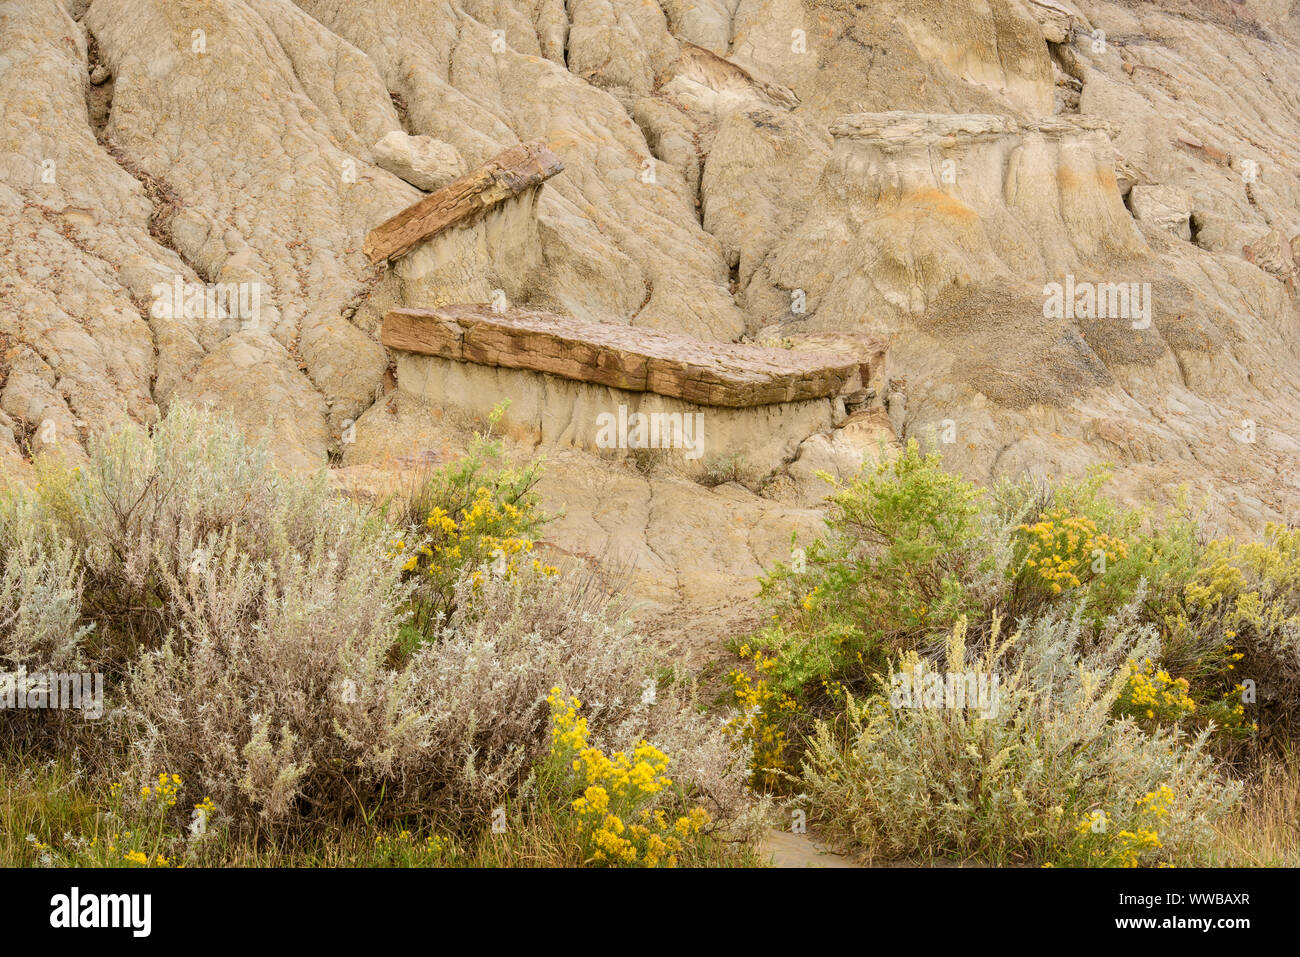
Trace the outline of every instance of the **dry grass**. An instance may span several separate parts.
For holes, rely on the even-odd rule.
[[[1281,756],[1264,756],[1249,778],[1244,798],[1240,806],[1219,822],[1216,828],[1220,854],[1224,864],[1254,867],[1300,867],[1300,757],[1292,752]]]

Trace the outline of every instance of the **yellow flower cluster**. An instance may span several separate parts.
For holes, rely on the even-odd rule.
[[[1143,811],[1154,815],[1158,818],[1167,816],[1175,801],[1175,793],[1169,785],[1162,784],[1156,791],[1148,793],[1138,800],[1139,809]]]
[[[1100,810],[1094,810],[1080,818],[1075,827],[1075,834],[1082,836],[1097,831],[1102,825],[1105,820],[1104,812]]]
[[[1082,858],[1081,863],[1091,866],[1115,866],[1135,869],[1154,852],[1164,849],[1158,830],[1161,823],[1168,816],[1176,801],[1175,791],[1165,783],[1135,801],[1140,822],[1109,835],[1105,827],[1106,817],[1103,811],[1094,810],[1080,818],[1074,829],[1078,840],[1076,852]],[[1164,862],[1156,861],[1156,866],[1169,866]]]
[[[177,801],[177,797],[182,781],[179,775],[162,773],[158,774],[158,782],[157,787],[143,786],[140,791],[140,795],[144,802],[155,801],[161,806],[174,807]],[[113,786],[120,789],[120,783]]]
[[[410,830],[402,829],[394,837],[380,831],[375,838],[375,847],[378,861],[385,864],[393,864],[399,866],[412,866],[435,863],[434,859],[451,849],[451,843],[437,834],[430,834],[422,841],[417,840],[412,834]]]
[[[448,535],[454,535],[458,530],[457,524],[445,510],[440,506],[433,509],[426,521],[426,527],[432,530],[440,531]]]
[[[590,785],[599,782],[611,789],[617,796],[648,797],[671,785],[673,781],[664,775],[669,759],[656,748],[642,740],[636,747],[631,758],[620,751],[607,758],[600,749],[588,747],[581,749],[578,758],[573,761],[573,770],[581,772],[585,769],[586,779]]]
[[[134,820],[136,829],[113,832],[107,836],[104,845],[108,854],[128,864],[145,867],[173,867],[173,860],[157,850],[160,845],[169,847],[168,824],[172,809],[177,805],[183,782],[179,774],[160,772],[155,783],[142,785],[138,792],[127,792],[121,782],[111,782],[109,788],[110,817],[123,821]],[[198,807],[208,814],[216,809],[210,799],[206,798]],[[133,793],[138,800],[125,807],[124,796]],[[95,837],[86,847],[96,847],[99,840]]]
[[[390,558],[406,557],[401,568],[407,572],[453,580],[466,564],[492,564],[505,578],[517,571],[517,560],[533,551],[535,543],[523,530],[536,520],[530,510],[507,502],[498,504],[489,488],[481,486],[476,489],[471,505],[462,511],[459,521],[442,507],[435,507],[424,522],[429,535],[427,540],[409,548],[405,539],[396,539],[391,544]],[[558,568],[534,559],[532,565],[536,570],[548,575],[558,574]],[[475,585],[483,581],[483,572],[474,575]]]
[[[591,859],[593,863],[647,867],[676,867],[684,847],[683,841],[698,836],[710,819],[704,808],[696,807],[670,821],[665,811],[643,808],[629,817],[637,823],[626,824],[622,815],[609,811],[609,794],[602,786],[590,786],[573,804],[593,849]]]
[[[152,860],[142,851],[135,850],[126,852],[122,855],[122,859],[129,863],[144,867],[153,867],[166,868],[171,866],[171,862],[168,858],[161,854],[156,854]]]
[[[1245,709],[1242,696],[1246,689],[1245,684],[1237,683],[1234,687],[1223,695],[1221,716],[1225,727],[1238,732],[1252,733],[1258,731],[1258,723],[1253,721],[1248,722],[1245,718]],[[1234,670],[1236,662],[1241,660],[1245,655],[1234,650],[1230,644],[1225,647],[1226,659],[1225,670]],[[1228,637],[1234,637],[1234,632],[1228,632]]]
[[[122,851],[120,856],[123,861],[137,866],[166,868],[172,866],[172,861],[161,853],[156,853],[152,858],[143,851],[135,849]],[[118,852],[117,843],[121,841],[130,841],[135,834],[131,830],[119,833],[113,833],[107,843],[107,849],[109,853],[114,854]],[[91,847],[97,842],[92,841]]]
[[[199,804],[194,805],[194,810],[198,812],[202,815],[205,822],[210,821],[215,811],[215,805],[210,797],[205,796]]]
[[[575,697],[566,700],[558,687],[553,689],[547,699],[552,711],[552,754],[560,753],[564,751],[579,751],[586,747],[588,739],[588,728],[586,719],[577,715],[582,703]]]
[[[650,807],[656,797],[673,783],[666,773],[670,758],[643,739],[630,756],[620,751],[608,756],[589,744],[587,721],[578,714],[581,704],[578,698],[566,697],[558,686],[548,696],[552,717],[552,757],[572,771],[584,791],[570,803],[592,863],[617,866],[676,867],[688,841],[698,836],[710,819],[704,808],[696,807],[672,820],[663,810]]]
[[[1131,659],[1127,663],[1127,677],[1125,686],[1116,702],[1115,709],[1117,713],[1150,720],[1174,722],[1195,712],[1196,705],[1189,695],[1189,681],[1184,678],[1173,679],[1165,669],[1157,669],[1149,657],[1139,664]]]
[[[1207,548],[1205,560],[1195,579],[1186,586],[1184,594],[1190,607],[1203,612],[1217,611],[1228,628],[1249,628],[1261,637],[1276,637],[1286,642],[1285,636],[1300,628],[1300,616],[1295,599],[1300,592],[1300,526],[1293,528],[1271,523],[1265,526],[1265,540],[1238,545],[1230,538],[1211,542]],[[1225,634],[1230,639],[1237,636],[1234,629]]]
[[[1095,521],[1085,516],[1072,515],[1066,509],[1058,509],[1043,515],[1038,522],[1017,527],[1026,545],[1025,565],[1037,579],[1055,594],[1061,594],[1065,589],[1081,587],[1092,575],[1094,564],[1101,559],[1110,564],[1128,556],[1128,545],[1122,540],[1098,531]]]
[[[1241,568],[1234,564],[1233,539],[1213,541],[1207,548],[1205,564],[1198,570],[1196,578],[1185,587],[1184,593],[1189,605],[1194,609],[1208,611],[1221,601],[1239,598],[1246,589],[1246,578]]]
[[[1138,868],[1140,856],[1145,852],[1164,848],[1156,831],[1149,828],[1138,827],[1135,831],[1121,830],[1117,836],[1119,844],[1119,865],[1128,868]]]
[[[1192,608],[1209,610],[1222,603],[1229,624],[1234,627],[1249,625],[1263,632],[1275,632],[1300,624],[1292,599],[1300,590],[1300,525],[1293,528],[1270,522],[1265,528],[1264,540],[1237,545],[1231,538],[1214,541],[1207,548],[1205,561],[1195,580],[1186,586],[1185,595]]]
[[[37,839],[33,833],[26,834],[26,841],[31,847],[33,852],[37,857],[37,861],[43,866],[51,866],[54,862],[54,858],[49,845]]]
[[[733,669],[729,676],[740,713],[724,726],[724,731],[752,749],[751,765],[755,770],[756,784],[775,776],[778,771],[787,770],[786,753],[787,737],[784,728],[789,718],[798,711],[798,704],[789,694],[779,694],[771,687],[768,675],[780,665],[776,656],[770,656],[745,644],[738,651],[739,658],[750,658],[757,676],[752,676],[745,670]]]

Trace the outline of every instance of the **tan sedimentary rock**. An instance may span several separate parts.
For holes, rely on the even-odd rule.
[[[413,136],[396,130],[389,133],[372,147],[376,164],[420,189],[430,191],[442,188],[466,173],[465,165],[454,146],[427,136]]]
[[[705,48],[688,42],[680,44],[680,55],[669,68],[662,88],[695,107],[721,113],[737,106],[769,104],[787,108],[797,106],[800,100],[793,91],[783,85],[758,78],[748,70]]]
[[[1132,187],[1129,197],[1129,205],[1136,220],[1150,223],[1186,241],[1191,239],[1190,218],[1191,214],[1190,199],[1184,191],[1160,185],[1145,185],[1139,184]]]
[[[836,489],[821,476],[825,474],[840,482],[852,480],[863,467],[894,457],[902,447],[883,407],[857,412],[832,431],[812,434],[800,444],[796,458],[785,469],[777,481],[789,484],[789,497],[803,504],[813,505],[825,501]]]
[[[743,292],[748,306],[780,321],[762,331],[859,329],[890,339],[890,374],[908,383],[885,396],[898,435],[923,439],[932,431],[956,436],[943,450],[947,461],[971,475],[1078,470],[1106,455],[1124,462],[1116,481],[1121,493],[1145,497],[1196,476],[1197,488],[1243,515],[1279,514],[1297,496],[1296,437],[1282,408],[1296,396],[1294,332],[1298,315],[1290,301],[1285,226],[1270,237],[1212,192],[1187,190],[1156,229],[1140,229],[1124,205],[1115,173],[1119,128],[1110,117],[1063,115],[1029,121],[994,115],[923,115],[897,113],[847,116],[830,127],[836,140],[805,219],[771,248]],[[1048,290],[1068,280],[1083,285],[1125,284],[1145,292],[1150,317],[1125,315],[1054,318],[1044,307]],[[1257,198],[1289,184],[1276,170],[1242,167],[1235,189]],[[1220,178],[1223,159],[1175,150],[1179,164]],[[1245,289],[1254,316],[1247,346],[1232,317]],[[1269,421],[1268,438],[1242,448],[1241,421]],[[1162,218],[1151,201],[1162,193],[1142,190],[1133,211],[1151,222]],[[790,322],[789,289],[803,293],[807,312]],[[1145,157],[1131,165],[1150,180],[1166,171]],[[1257,373],[1271,377],[1267,390],[1246,383]],[[1274,207],[1285,221],[1289,205]]]
[[[694,477],[727,460],[741,461],[754,478],[762,478],[795,458],[800,444],[810,435],[831,430],[835,423],[835,403],[829,397],[747,406],[706,405],[650,391],[633,391],[526,369],[485,365],[408,352],[397,352],[398,395],[417,399],[440,414],[457,414],[463,422],[483,422],[503,401],[510,401],[498,426],[501,433],[535,448],[575,447],[604,452],[615,461],[639,452],[659,468]],[[358,420],[359,434],[383,414],[378,406]]]
[[[1028,9],[1042,27],[1044,39],[1052,43],[1067,43],[1071,37],[1076,26],[1082,25],[1079,13],[1067,5],[1054,0],[1028,0]]]
[[[1292,291],[1296,289],[1298,265],[1294,250],[1300,239],[1300,234],[1288,240],[1280,230],[1275,228],[1242,249],[1244,258],[1269,274],[1279,279]]]

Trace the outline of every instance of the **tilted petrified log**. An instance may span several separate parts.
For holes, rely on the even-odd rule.
[[[687,336],[611,324],[587,322],[544,312],[513,308],[499,314],[486,305],[457,305],[431,309],[397,309],[386,313],[381,341],[390,348],[490,366],[530,370],[626,390],[651,392],[699,404],[738,408],[835,396],[859,370],[859,362],[850,356],[705,342]]]
[[[422,241],[452,225],[469,223],[496,205],[536,187],[565,168],[563,162],[539,140],[508,148],[486,163],[426,197],[372,230],[367,237],[363,250],[372,263],[400,256]]]

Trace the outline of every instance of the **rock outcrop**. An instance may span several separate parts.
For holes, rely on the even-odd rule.
[[[842,354],[709,343],[674,334],[644,332],[519,309],[497,313],[489,306],[462,305],[431,310],[396,309],[385,318],[382,342],[397,352],[397,388],[438,409],[453,409],[482,420],[504,399],[510,400],[501,424],[508,433],[537,445],[571,445],[593,450],[643,451],[669,460],[677,470],[698,476],[722,460],[740,460],[762,477],[790,463],[807,436],[832,430],[846,419],[845,397],[870,392],[872,362],[845,350]],[[866,342],[858,350],[879,363],[884,354],[878,344]],[[363,417],[358,428],[364,431],[370,423]]]
[[[472,223],[502,203],[528,195],[548,179],[564,169],[563,163],[541,142],[533,142],[507,149],[482,166],[449,184],[373,229],[367,237],[363,250],[373,263],[398,258],[418,244],[434,237],[448,228]]]
[[[392,349],[495,367],[530,370],[630,391],[647,392],[707,405],[737,408],[833,397],[846,390],[863,389],[860,363],[850,358],[809,352],[703,342],[675,334],[633,330],[533,311],[515,309],[498,312],[487,306],[462,305],[432,310],[396,309],[385,318],[382,341]]]
[[[1184,241],[1191,241],[1191,199],[1184,191],[1157,185],[1134,185],[1129,192],[1129,205],[1134,217],[1139,223],[1148,222]]]
[[[389,133],[372,147],[376,164],[422,190],[436,191],[466,173],[464,162],[453,145],[425,136],[412,136],[396,130]]]

